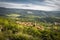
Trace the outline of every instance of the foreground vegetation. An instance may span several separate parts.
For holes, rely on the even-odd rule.
[[[35,25],[34,23],[33,24],[31,24],[32,26],[27,26],[27,25],[22,24],[23,22],[22,22],[19,24],[20,21],[18,21],[18,23],[16,23],[17,22],[16,20],[10,19],[9,18],[5,18],[5,17],[0,17],[0,40],[60,40],[60,28],[59,28],[59,25],[51,25],[49,24],[49,25],[47,25],[48,23],[43,23],[43,22],[39,23],[40,25],[37,27],[37,25]],[[25,24],[29,22],[24,22]],[[39,24],[37,23],[37,24]],[[29,24],[28,25],[29,25]],[[49,26],[49,27],[48,26]],[[58,27],[58,28],[57,27]],[[59,29],[58,28],[59,28]]]

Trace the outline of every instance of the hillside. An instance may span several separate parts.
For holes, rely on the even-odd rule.
[[[0,40],[60,40],[60,11],[45,11],[39,10],[41,11],[37,10],[33,10],[23,9],[12,9],[0,7]]]
[[[60,26],[53,25],[49,25],[52,27],[46,27],[40,24],[38,25],[37,23],[27,22],[16,21],[12,19],[8,18],[0,17],[0,40],[60,40],[59,36],[60,38],[60,29],[56,28]],[[42,23],[43,24],[47,26],[46,24]]]

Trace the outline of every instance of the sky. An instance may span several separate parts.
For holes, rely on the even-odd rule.
[[[38,10],[51,11],[60,11],[60,0],[0,0],[0,7],[11,8],[21,9],[25,9]]]

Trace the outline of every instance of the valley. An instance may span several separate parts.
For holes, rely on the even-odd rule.
[[[39,10],[41,11],[37,10],[31,10],[25,9],[27,10],[23,9],[12,9],[0,7],[0,40],[60,40],[60,11],[45,11]]]

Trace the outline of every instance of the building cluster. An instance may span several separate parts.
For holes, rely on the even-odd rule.
[[[16,21],[16,23],[20,25],[28,26],[31,27],[29,26],[36,27],[37,29],[44,30],[44,27],[40,25],[36,24],[38,23],[28,22],[24,22]]]

